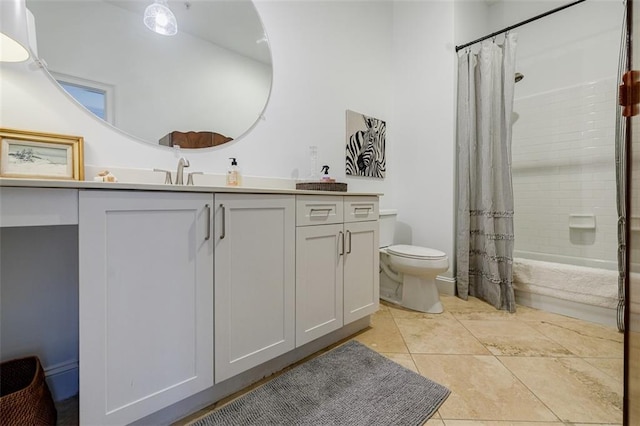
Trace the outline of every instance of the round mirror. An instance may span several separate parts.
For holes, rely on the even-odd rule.
[[[153,0],[112,1],[82,0],[27,0],[26,5],[34,16],[37,43],[32,48],[61,87],[89,111],[125,133],[153,144],[188,147],[214,146],[237,138],[252,128],[264,111],[271,88],[272,77],[271,56],[265,32],[253,3],[249,0],[201,0],[179,1]],[[146,7],[159,4],[168,7],[177,22],[177,34],[164,36],[145,26],[144,18]]]

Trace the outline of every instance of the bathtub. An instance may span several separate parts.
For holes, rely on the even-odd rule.
[[[540,254],[516,252],[513,263],[513,282],[517,303],[526,306],[615,327],[616,323],[616,310],[618,302],[618,275],[616,262],[597,261],[559,256],[554,257]]]

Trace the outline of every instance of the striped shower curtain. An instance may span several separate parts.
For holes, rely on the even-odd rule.
[[[458,70],[457,138],[458,164],[457,256],[457,295],[466,300],[469,295],[483,299],[497,308],[515,312],[515,300],[512,282],[512,262],[514,241],[513,212],[513,196],[511,166],[511,119],[513,107],[515,66],[516,34],[506,34],[503,46],[484,40],[477,55],[467,49],[458,56]]]

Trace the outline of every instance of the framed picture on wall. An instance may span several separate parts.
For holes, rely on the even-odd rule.
[[[384,178],[386,173],[386,154],[385,150],[386,140],[386,122],[382,120],[349,110],[346,110],[346,175],[351,176],[360,176],[376,178]]]
[[[0,128],[0,177],[18,178],[84,180],[83,148],[83,137]]]

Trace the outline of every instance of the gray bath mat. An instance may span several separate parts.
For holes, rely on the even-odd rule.
[[[419,375],[376,353],[358,342],[351,341],[346,344],[317,357],[288,371],[254,390],[194,422],[192,426],[229,425],[384,425],[421,425],[432,416],[451,392],[445,387]]]

